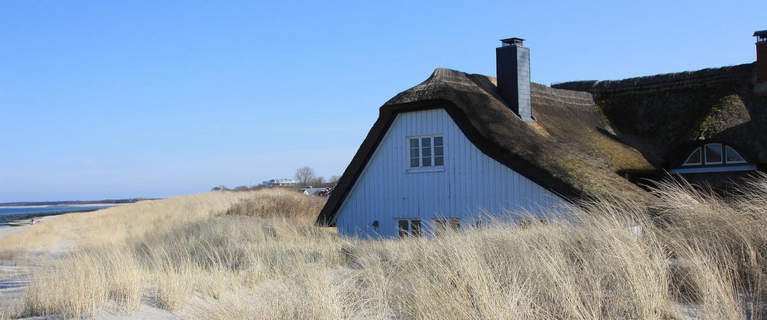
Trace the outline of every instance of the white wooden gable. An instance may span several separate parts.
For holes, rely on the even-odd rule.
[[[366,237],[379,235],[385,237],[397,236],[398,229],[397,224],[399,219],[421,219],[427,232],[433,228],[434,219],[442,218],[461,219],[461,226],[469,226],[488,214],[500,217],[508,216],[510,212],[527,212],[541,215],[546,211],[564,208],[566,203],[563,199],[484,154],[469,141],[445,110],[440,108],[422,111],[407,112],[398,114],[339,209],[334,219],[340,235]],[[416,172],[410,168],[409,137],[442,135],[444,143],[444,167],[435,171]],[[376,220],[378,227],[373,226]]]

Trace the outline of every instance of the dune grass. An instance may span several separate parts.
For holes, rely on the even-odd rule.
[[[78,238],[79,249],[34,270],[29,286],[15,316],[55,315],[78,317],[99,315],[108,304],[117,305],[117,314],[132,314],[142,302],[174,312],[204,318],[315,318],[319,319],[370,318],[504,319],[509,318],[682,318],[692,316],[711,318],[761,318],[767,292],[765,277],[767,270],[767,177],[761,175],[728,199],[681,183],[662,183],[656,189],[657,202],[649,206],[626,199],[595,198],[581,204],[567,221],[534,222],[525,228],[499,222],[484,228],[448,233],[444,237],[372,241],[338,238],[333,233],[312,224],[323,203],[321,199],[287,191],[261,191],[241,194],[213,193],[161,200],[144,207],[112,212],[106,216],[128,214],[141,218],[109,217],[110,221],[124,221],[120,227],[105,226],[103,231],[120,235],[101,235],[97,229]],[[50,242],[17,245],[12,250],[37,248]]]
[[[60,215],[54,219],[36,225],[10,237],[0,238],[1,255],[8,255],[12,252],[44,249],[48,247],[64,244],[71,244],[74,249],[80,242],[95,245],[115,243],[119,244],[130,238],[140,236],[149,231],[156,232],[160,229],[168,229],[209,218],[212,215],[221,213],[243,200],[252,197],[253,192],[211,192],[187,196],[182,196],[159,200],[143,201],[129,205],[113,207],[93,212],[81,212]]]

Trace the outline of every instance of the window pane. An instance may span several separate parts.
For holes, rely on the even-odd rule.
[[[435,157],[434,161],[434,165],[437,166],[443,166],[444,164],[443,157],[439,156],[440,157]]]
[[[443,146],[443,137],[434,137],[434,145],[435,147],[440,146],[440,147]]]
[[[425,157],[431,157],[431,149],[429,147],[425,147],[423,148],[422,149],[422,156]]]
[[[711,144],[705,146],[706,151],[705,152],[705,160],[706,164],[716,164],[722,162],[722,148],[721,144]]]
[[[413,148],[417,148],[419,147],[418,140],[419,139],[410,139],[410,147]]]
[[[701,149],[697,148],[688,158],[686,162],[682,165],[700,165],[701,163]]]
[[[726,147],[726,161],[729,163],[745,163],[746,161],[739,155],[737,151],[736,151],[730,147]]]
[[[410,157],[418,158],[419,156],[419,149],[417,148],[413,148],[411,149],[410,150]]]
[[[398,224],[399,230],[399,237],[402,238],[407,237],[408,235],[408,221],[406,220],[399,220]]]
[[[422,145],[422,147],[430,147],[431,145],[431,138],[426,137],[428,138],[423,138],[421,139]]]
[[[431,166],[432,166],[431,162],[431,158],[425,157],[421,160],[423,160],[423,165],[424,167]]]
[[[419,167],[419,158],[411,158],[410,166],[413,167]]]
[[[421,235],[421,221],[419,220],[412,220],[411,223],[411,235],[415,237],[420,237]]]
[[[443,147],[441,146],[435,146],[434,149],[434,155],[437,156],[442,156],[443,154]]]

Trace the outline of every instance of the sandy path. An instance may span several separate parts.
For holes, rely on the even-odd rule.
[[[62,254],[75,248],[71,240],[67,241],[61,241],[32,252],[28,252],[16,257],[9,257],[4,260],[0,259],[0,320],[4,315],[14,314],[13,309],[18,308],[22,302],[24,289],[28,283],[31,269],[39,267],[41,260],[54,259]],[[175,314],[153,306],[145,300],[136,312],[130,315],[122,315],[117,310],[114,302],[110,302],[95,318],[108,320],[119,319],[171,319],[194,318],[191,314]],[[37,226],[36,224],[17,227],[0,227],[0,238],[11,235]],[[49,216],[34,219],[42,224],[59,216]],[[46,317],[33,317],[27,319],[62,319],[56,316],[48,316]]]
[[[24,288],[27,284],[29,273],[29,268],[36,264],[30,260],[30,256],[25,256],[21,257],[11,257],[10,259],[0,260],[0,315],[3,311],[8,312],[10,307],[18,303]],[[37,224],[14,227],[0,227],[0,238],[18,233],[29,228],[34,228]],[[55,218],[58,216],[46,216],[48,217],[34,218],[41,223]]]

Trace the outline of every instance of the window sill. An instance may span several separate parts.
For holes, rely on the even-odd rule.
[[[439,166],[437,167],[424,167],[410,168],[405,172],[409,174],[412,173],[416,173],[437,172],[442,172],[446,171],[444,166]]]
[[[757,169],[755,165],[740,165],[738,166],[716,166],[710,167],[704,166],[700,166],[692,168],[679,168],[669,171],[670,174],[700,173],[721,172],[749,171],[754,171]]]

